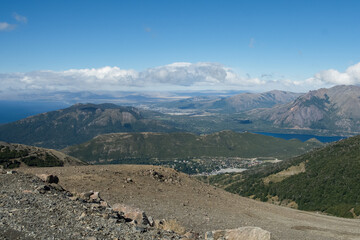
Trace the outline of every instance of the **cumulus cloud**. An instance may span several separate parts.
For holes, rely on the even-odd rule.
[[[10,24],[6,22],[0,22],[0,31],[10,31],[16,28],[16,25],[14,24]]]
[[[14,14],[13,12],[13,18],[18,22],[23,23],[27,23],[28,19],[27,21],[27,17],[21,15],[15,12]]]
[[[117,67],[109,67],[86,69],[72,69],[60,72],[52,71],[37,71],[25,73],[14,73],[0,74],[0,82],[4,89],[10,88],[14,89],[27,90],[36,89],[64,91],[65,90],[71,91],[120,90],[162,90],[195,89],[230,89],[253,85],[251,86],[264,84],[263,80],[256,78],[240,77],[231,69],[217,63],[187,63],[181,62],[147,69],[143,71],[128,70]]]
[[[345,72],[340,72],[334,69],[331,69],[325,70],[315,74],[314,76],[306,80],[305,82],[310,83],[324,84],[333,85],[351,85],[360,84],[360,63],[351,66],[346,69]]]
[[[141,71],[108,66],[100,68],[82,69],[72,69],[64,71],[38,71],[23,73],[4,73],[0,74],[0,83],[3,91],[8,93],[12,92],[51,91],[69,91],[73,92],[84,91],[157,91],[165,90],[167,91],[180,90],[242,90],[265,91],[276,89],[303,92],[323,87],[329,87],[340,84],[360,84],[360,63],[351,66],[342,73],[333,69],[322,71],[314,75],[314,77],[299,81],[289,79],[284,76],[274,73],[263,74],[258,77],[252,77],[248,74],[241,76],[232,69],[221,64],[217,63],[200,62],[198,63],[178,62],[172,64],[151,68]]]

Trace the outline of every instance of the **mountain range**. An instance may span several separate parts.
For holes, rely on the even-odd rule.
[[[259,109],[253,110],[247,113],[254,119],[261,119],[270,123],[280,128],[303,129],[304,130],[310,129],[317,130],[324,132],[333,132],[353,134],[356,133],[360,133],[360,87],[356,86],[348,86],[343,85],[325,89],[325,88],[310,92],[297,98],[293,101],[286,104],[274,106],[273,108],[265,109]]]
[[[278,104],[288,103],[294,100],[298,97],[302,95],[301,93],[296,93],[284,91],[274,90],[269,92],[259,93],[242,93],[231,96],[226,97],[214,96],[199,96],[175,101],[171,101],[159,103],[154,104],[154,106],[162,107],[168,109],[191,110],[204,110],[212,112],[227,113],[234,113],[260,108],[270,108]]]
[[[59,149],[88,141],[96,136],[107,133],[130,132],[192,132],[197,134],[218,132],[224,130],[262,132],[271,132],[350,136],[360,133],[360,86],[336,86],[328,89],[320,89],[303,95],[299,94],[281,91],[274,91],[258,94],[243,93],[229,97],[219,99],[213,96],[205,96],[167,103],[176,107],[172,114],[166,114],[140,108],[120,106],[113,104],[77,104],[65,109],[43,113],[11,123],[0,125],[0,140],[3,141]],[[193,115],[181,115],[181,111],[186,110],[193,107]]]

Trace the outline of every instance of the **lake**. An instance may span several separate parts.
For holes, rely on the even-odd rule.
[[[304,142],[312,138],[315,138],[321,142],[326,143],[337,141],[343,139],[347,138],[343,136],[321,136],[305,134],[286,134],[278,133],[260,132],[253,132],[253,133],[280,138],[282,138],[288,140],[293,139],[297,139]]]
[[[29,101],[10,101],[0,100],[0,124],[2,124],[15,121],[34,115],[50,111],[52,111],[68,107],[70,105],[60,102],[51,102]]]

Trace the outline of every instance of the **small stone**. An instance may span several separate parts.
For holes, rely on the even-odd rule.
[[[128,178],[124,181],[127,183],[132,183],[133,182],[132,178]]]
[[[51,183],[50,186],[55,189],[59,191],[64,191],[63,187],[60,185],[56,183]]]
[[[98,192],[94,192],[89,196],[89,200],[91,200],[91,202],[98,203],[100,203],[101,199],[100,197],[100,193]]]
[[[40,186],[36,189],[39,193],[43,194],[47,192],[48,191],[50,191],[50,187],[46,185],[42,185],[44,186]]]
[[[76,196],[72,196],[68,198],[73,201],[79,200],[78,199],[78,197]]]
[[[153,217],[149,216],[148,218],[149,226],[153,227],[154,225],[154,221]]]
[[[88,191],[90,192],[86,192],[80,193],[80,198],[83,200],[87,201],[91,198],[89,197],[95,192],[92,191]]]
[[[100,206],[107,208],[109,207],[109,204],[105,201],[100,201]]]
[[[147,229],[143,227],[139,226],[134,226],[133,229],[135,232],[143,233],[147,231]]]
[[[80,220],[84,218],[84,216],[85,218],[87,214],[85,213],[87,212],[84,212],[80,215],[79,220]]]

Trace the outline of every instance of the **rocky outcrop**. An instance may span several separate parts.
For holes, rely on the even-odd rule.
[[[150,223],[148,218],[145,212],[137,208],[136,208],[126,205],[119,203],[112,205],[112,209],[116,211],[121,212],[123,213],[125,218],[130,220],[135,221],[136,225],[138,223],[144,225],[150,225]]]
[[[40,179],[46,183],[53,183],[57,184],[59,182],[59,178],[56,176],[49,174],[37,174],[36,176],[40,178]]]
[[[205,239],[208,240],[225,240],[223,239],[230,240],[270,240],[271,238],[271,233],[258,227],[239,227],[241,228],[226,230],[219,230],[208,232],[205,235]]]

